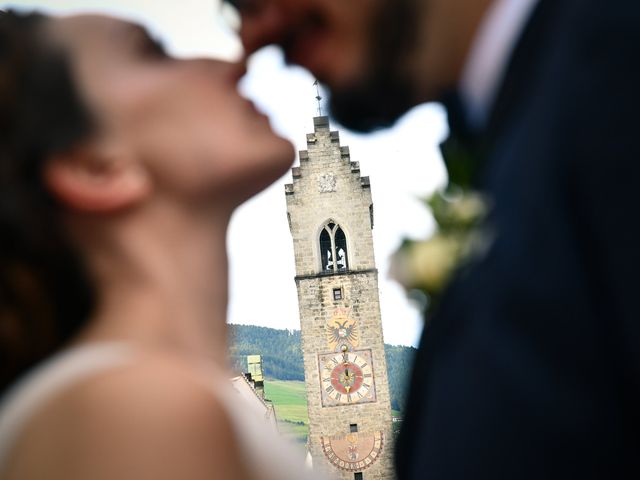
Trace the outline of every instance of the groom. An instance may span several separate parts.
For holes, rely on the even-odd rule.
[[[448,110],[451,136],[442,147],[449,170],[465,167],[472,185],[491,199],[492,210],[483,227],[491,240],[487,250],[454,280],[422,338],[411,381],[411,392],[396,453],[397,475],[403,479],[461,479],[638,478],[640,471],[640,313],[637,300],[640,286],[640,230],[634,225],[640,205],[637,186],[640,179],[640,3],[633,0],[312,0],[233,0],[242,15],[241,39],[248,54],[267,44],[280,44],[288,61],[305,66],[331,90],[331,113],[343,125],[363,132],[390,125],[412,106],[429,101],[443,101]]]

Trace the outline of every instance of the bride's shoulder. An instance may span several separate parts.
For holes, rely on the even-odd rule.
[[[95,469],[105,467],[110,473],[106,478],[191,478],[184,472],[193,471],[193,479],[212,474],[221,478],[245,478],[232,425],[224,406],[200,380],[201,374],[186,361],[169,355],[154,353],[137,353],[135,360],[90,376],[72,385],[50,400],[27,422],[16,449],[18,463],[27,468],[36,464],[50,471],[64,471],[67,476],[78,472],[78,478],[95,478]],[[24,472],[14,478],[31,478]]]
[[[46,410],[50,411],[52,416],[64,419],[67,432],[71,426],[77,426],[80,434],[85,434],[83,426],[100,425],[100,431],[118,433],[118,429],[139,430],[138,435],[153,435],[161,432],[178,433],[186,427],[196,431],[204,425],[216,425],[217,429],[208,428],[207,433],[224,434],[229,422],[223,405],[202,382],[200,373],[193,365],[179,357],[157,352],[137,352],[134,359],[119,366],[91,376],[77,383],[52,400],[42,413],[46,415]]]
[[[200,372],[196,365],[180,357],[160,352],[137,352],[130,362],[123,362],[120,366],[92,376],[70,388],[60,400],[60,404],[75,405],[82,406],[88,414],[95,411],[105,413],[111,411],[118,413],[135,412],[143,419],[156,414],[173,412],[178,413],[184,409],[185,416],[199,411],[223,413],[219,402],[203,384]]]

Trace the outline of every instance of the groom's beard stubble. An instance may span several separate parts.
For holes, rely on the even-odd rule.
[[[405,113],[415,105],[414,85],[405,69],[407,58],[416,45],[418,31],[419,5],[423,0],[385,0],[370,27],[369,36],[369,69],[350,87],[332,90],[330,96],[330,109],[332,117],[345,127],[360,132],[367,132],[391,126]]]

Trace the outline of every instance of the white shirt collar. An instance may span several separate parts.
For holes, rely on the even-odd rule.
[[[464,66],[459,84],[459,90],[469,125],[473,128],[481,128],[488,120],[488,116],[514,47],[536,5],[539,0],[495,0],[486,14],[479,27]]]

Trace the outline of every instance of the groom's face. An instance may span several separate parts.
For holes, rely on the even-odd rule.
[[[242,19],[240,37],[247,55],[268,44],[277,44],[281,46],[288,62],[298,64],[310,70],[331,91],[331,111],[334,117],[347,127],[365,131],[391,124],[413,104],[413,92],[405,66],[416,32],[416,11],[421,0],[227,0],[239,9]]]
[[[237,5],[242,17],[242,24],[240,35],[245,51],[249,54],[268,44],[277,44],[282,47],[288,62],[298,64],[308,69],[321,81],[329,84],[333,87],[339,87],[352,82],[353,78],[364,68],[367,60],[370,25],[380,5],[393,0],[230,0],[231,4]]]

